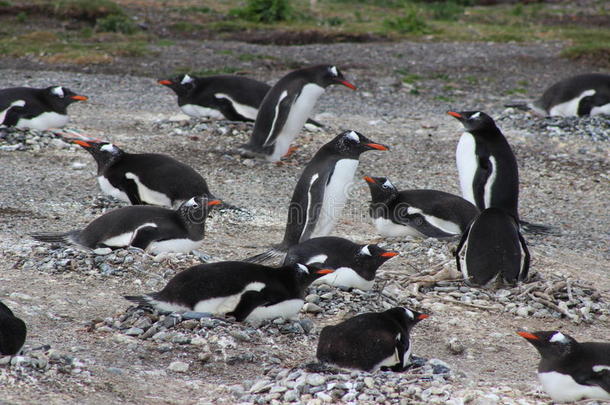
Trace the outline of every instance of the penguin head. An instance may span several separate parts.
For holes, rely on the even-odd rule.
[[[81,95],[75,93],[69,89],[65,87],[59,86],[52,86],[47,88],[43,90],[44,97],[48,104],[55,110],[60,111],[64,111],[67,106],[75,102],[80,101],[84,101],[88,100],[88,97]]]
[[[331,85],[342,85],[347,87],[353,90],[356,90],[356,88],[353,84],[346,80],[343,74],[336,66],[332,65],[319,65],[308,68],[306,68],[303,70],[308,71],[310,78],[309,80],[315,83],[324,88],[325,88]]]
[[[429,318],[430,315],[421,313],[410,309],[406,307],[395,307],[385,311],[385,312],[400,323],[409,329],[420,321],[424,319]]]
[[[448,111],[447,113],[460,121],[468,132],[475,132],[491,128],[496,128],[495,122],[490,116],[483,112],[479,111],[468,111],[462,112]]]
[[[222,201],[217,199],[209,199],[204,196],[197,196],[191,198],[180,205],[177,210],[182,218],[185,224],[193,226],[197,228],[205,224],[205,222],[209,213],[213,207],[222,203]]]
[[[336,270],[324,267],[321,263],[315,263],[304,265],[306,264],[296,263],[288,267],[291,267],[295,274],[297,279],[306,287],[312,283],[316,279],[324,276],[325,275],[333,273]]]
[[[188,94],[195,86],[195,78],[187,74],[183,74],[177,76],[170,79],[163,79],[158,81],[159,84],[166,86],[173,90],[178,96],[184,96]]]
[[[98,171],[101,171],[117,162],[125,153],[120,148],[113,144],[105,141],[84,139],[71,139],[70,142],[80,145],[92,155],[98,164]]]
[[[398,196],[399,192],[397,188],[392,184],[388,178],[384,177],[373,177],[365,176],[364,179],[367,183],[371,194],[372,202],[375,203],[385,203],[389,202]]]
[[[388,260],[400,254],[399,252],[393,251],[388,251],[380,247],[376,244],[368,244],[366,245],[361,245],[356,252],[354,260],[356,267],[375,272],[380,266]]]
[[[361,153],[371,150],[387,151],[390,148],[385,145],[372,142],[362,134],[352,130],[347,130],[337,136],[325,146],[333,150],[334,153],[349,158],[357,159]]]
[[[557,331],[540,331],[531,333],[524,331],[518,331],[517,334],[524,338],[535,347],[543,358],[562,358],[571,354],[578,343],[575,339],[568,335]]]

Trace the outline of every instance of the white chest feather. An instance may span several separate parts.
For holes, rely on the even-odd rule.
[[[332,273],[319,278],[314,281],[313,284],[326,284],[339,287],[352,288],[357,288],[364,291],[368,291],[373,287],[374,281],[368,281],[362,277],[351,268],[343,267],[337,269]]]
[[[187,253],[200,248],[204,240],[195,241],[185,238],[183,239],[173,239],[161,241],[154,241],[150,243],[146,249],[146,251],[152,254],[156,255],[164,252]]]
[[[489,208],[491,206],[492,190],[493,185],[496,179],[497,173],[497,168],[496,159],[492,156],[490,156],[489,159],[491,167],[491,172],[484,186],[484,200],[485,208]]]
[[[225,99],[229,101],[232,105],[234,110],[239,114],[246,118],[250,119],[255,120],[259,109],[243,104],[239,103],[234,100],[229,96],[221,93],[218,93],[213,96],[218,99]]]
[[[604,105],[593,107],[591,110],[590,114],[591,116],[601,114],[605,114],[610,115],[610,103]]]
[[[101,190],[105,194],[126,202],[130,202],[129,198],[128,198],[127,194],[115,187],[103,176],[97,176],[97,180]]]
[[[610,399],[610,394],[598,386],[588,386],[578,384],[571,376],[562,374],[557,372],[546,372],[537,374],[545,392],[555,401],[562,402],[570,402],[577,401],[581,399]]]
[[[474,137],[470,133],[466,132],[461,135],[456,151],[456,160],[459,176],[462,197],[471,203],[476,205],[474,197],[473,182],[478,165],[475,151],[476,149],[476,145]]]
[[[409,236],[417,238],[426,238],[426,236],[414,228],[410,226],[403,225],[397,224],[388,219],[381,217],[379,217],[372,220],[377,230],[381,236],[392,238],[396,237],[400,237]]]
[[[588,96],[595,95],[596,91],[592,89],[589,89],[580,94],[578,97],[572,99],[556,105],[550,108],[549,113],[550,116],[560,116],[562,117],[577,116],[578,111],[578,107],[581,99]]]
[[[204,107],[198,105],[188,104],[180,106],[181,110],[187,115],[198,118],[203,118],[207,117],[217,119],[225,119],[224,115],[219,111],[215,109]]]
[[[412,215],[415,214],[419,214],[423,216],[428,223],[444,232],[452,234],[460,234],[461,232],[459,225],[455,223],[425,213],[420,209],[413,207],[408,207],[408,214]]]
[[[6,114],[10,108],[15,107],[22,107],[25,105],[25,101],[23,100],[17,100],[13,102],[12,102],[9,107],[2,111],[0,111],[0,124],[2,124],[5,118]]]
[[[357,159],[342,159],[337,162],[329,182],[326,186],[324,193],[322,204],[316,225],[310,238],[325,236],[329,235],[333,229],[345,205],[349,192],[349,190],[354,180],[354,176],[359,163]]]
[[[314,84],[306,84],[303,88],[291,107],[284,125],[281,129],[276,139],[274,151],[271,160],[278,160],[287,153],[292,142],[297,136],[305,123],[311,114],[316,103],[321,94],[324,92],[324,88]]]
[[[47,130],[53,128],[60,128],[64,126],[68,123],[69,119],[68,115],[59,114],[55,112],[45,112],[36,117],[31,119],[27,119],[23,118],[18,121],[16,125],[17,128],[28,128],[40,130]]]
[[[274,319],[280,317],[286,319],[290,319],[296,316],[303,306],[304,302],[302,299],[292,299],[290,300],[286,300],[270,306],[261,306],[252,311],[246,319],[247,322],[257,323],[263,320]]]
[[[141,201],[148,204],[161,206],[172,207],[172,201],[164,194],[151,189],[144,185],[136,174],[129,172],[128,171],[125,175],[126,178],[134,181],[137,187],[139,196]]]

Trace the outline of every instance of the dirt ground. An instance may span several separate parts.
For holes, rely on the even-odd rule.
[[[239,259],[255,254],[281,239],[288,202],[300,171],[316,150],[343,129],[352,128],[377,141],[391,146],[391,152],[368,152],[363,155],[351,198],[335,234],[363,243],[379,238],[367,216],[368,191],[362,175],[387,176],[402,188],[432,188],[459,194],[454,154],[461,127],[445,111],[478,108],[500,118],[513,87],[524,86],[527,92],[519,97],[533,98],[556,79],[595,68],[560,58],[557,43],[507,44],[441,44],[395,43],[316,45],[283,47],[224,42],[186,41],[153,60],[118,61],[111,70],[133,72],[138,75],[67,70],[20,61],[8,61],[0,71],[0,87],[61,84],[90,97],[90,101],[70,107],[71,127],[96,137],[109,139],[130,151],[168,153],[202,172],[214,194],[253,213],[252,220],[229,221],[220,216],[211,220],[203,249],[216,260]],[[67,230],[82,226],[100,214],[90,204],[100,193],[95,182],[95,164],[88,154],[80,149],[49,148],[42,151],[0,152],[0,295],[28,325],[27,347],[47,345],[83,360],[90,375],[26,375],[5,380],[0,393],[0,403],[30,404],[101,403],[165,404],[232,403],[227,387],[261,375],[259,364],[221,364],[193,365],[186,374],[166,370],[173,360],[191,361],[198,350],[188,345],[161,352],[153,341],[124,342],[117,338],[118,332],[87,331],[87,322],[116,315],[130,306],[121,295],[149,292],[148,275],[137,273],[108,276],[84,272],[51,273],[21,267],[19,261],[38,245],[27,236],[33,232]],[[214,152],[245,142],[249,127],[209,121],[206,129],[193,134],[191,124],[159,122],[179,114],[171,91],[156,84],[154,80],[179,65],[208,67],[237,62],[252,76],[272,83],[288,71],[284,66],[274,67],[258,61],[241,62],[217,51],[222,49],[274,55],[304,65],[332,60],[359,88],[357,92],[332,87],[321,98],[316,109],[326,128],[318,132],[305,132],[296,140],[300,147],[296,155],[282,166],[244,160],[233,155]],[[498,122],[518,156],[521,179],[521,215],[525,220],[553,225],[563,232],[560,236],[528,236],[533,270],[547,277],[556,273],[594,285],[606,302],[610,300],[609,222],[607,202],[610,196],[608,144],[579,137],[549,137],[512,125],[510,117]],[[434,307],[436,297],[414,296],[433,315],[414,330],[414,352],[419,356],[441,358],[456,372],[455,387],[463,388],[509,387],[498,403],[547,403],[549,398],[539,391],[535,375],[537,352],[514,333],[516,329],[541,330],[559,329],[583,341],[609,340],[609,318],[577,324],[565,319],[524,317],[451,303]],[[379,271],[381,279],[396,280],[395,274],[410,274],[442,264],[440,260],[402,250],[399,257],[388,262]],[[284,368],[297,367],[314,359],[315,348],[305,340],[285,343]],[[423,77],[417,85],[420,94],[413,94],[394,71],[405,67]],[[450,337],[457,337],[467,350],[456,356],[446,348]],[[316,329],[337,319],[302,314],[315,322]],[[76,170],[73,163],[85,163],[84,169]],[[395,241],[385,241],[390,246],[404,246]],[[253,349],[243,342],[244,352]]]

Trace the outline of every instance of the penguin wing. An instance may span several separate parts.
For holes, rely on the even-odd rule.
[[[132,238],[129,244],[131,246],[139,248],[145,250],[150,243],[159,239],[160,235],[159,230],[156,225],[152,224],[144,224],[136,229],[133,234]]]
[[[399,372],[404,370],[406,365],[409,359],[405,359],[405,354],[406,356],[408,351],[409,345],[409,341],[407,336],[403,333],[399,333],[396,337],[395,344],[395,349],[399,362],[391,368],[394,371]]]
[[[26,110],[25,106],[14,106],[10,108],[5,112],[3,123],[2,121],[1,124],[11,127],[17,125],[17,124],[21,118],[33,118],[33,116],[27,117]]]
[[[602,388],[610,394],[610,366],[593,366],[592,368],[587,370],[583,370],[575,375],[573,377],[576,382],[580,384],[592,386],[598,386]]]
[[[284,126],[286,122],[292,105],[295,99],[295,94],[291,95],[286,89],[277,95],[270,92],[261,105],[257,117],[253,131],[252,140],[262,148],[268,147],[273,145]]]
[[[308,188],[306,191],[305,206],[300,209],[304,214],[304,218],[301,218],[303,225],[302,231],[300,235],[299,242],[308,240],[315,229],[320,216],[323,204],[326,187],[328,180],[332,174],[332,172],[324,176],[315,175],[311,177],[311,180]]]
[[[577,114],[578,116],[589,115],[594,107],[602,106],[610,103],[610,94],[595,93],[595,95],[587,96],[581,99],[578,105]]]
[[[483,155],[479,156],[477,168],[473,180],[473,185],[472,185],[475,202],[477,207],[481,209],[487,208],[485,205],[485,188],[486,184],[492,173],[493,168],[489,159],[489,155]]]

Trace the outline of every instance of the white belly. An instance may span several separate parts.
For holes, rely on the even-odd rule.
[[[594,95],[597,91],[590,89],[585,91],[575,98],[554,106],[549,110],[549,116],[560,116],[562,117],[577,116],[578,108],[581,99],[588,96]]]
[[[53,128],[60,128],[64,126],[68,123],[69,119],[68,115],[64,115],[53,112],[46,112],[34,118],[29,119],[20,118],[16,125],[17,128],[28,128],[40,130],[45,130]]]
[[[165,252],[188,253],[201,247],[203,239],[199,241],[195,241],[188,239],[172,239],[170,240],[158,241],[154,241],[150,243],[146,249],[146,251],[152,254],[156,255]]]
[[[263,320],[274,319],[280,317],[286,319],[290,319],[296,316],[301,309],[304,303],[303,299],[292,299],[290,300],[286,300],[271,306],[261,306],[252,311],[246,319],[247,322],[257,323]]]
[[[390,220],[381,217],[373,219],[373,222],[377,230],[381,236],[390,238],[399,237],[409,236],[417,238],[427,238],[427,236],[418,231],[414,228],[409,226],[401,225],[395,223]]]
[[[125,175],[126,178],[133,180],[136,184],[138,191],[139,196],[141,201],[148,204],[161,206],[172,207],[172,203],[170,199],[164,194],[151,189],[142,184],[137,175],[128,171]]]
[[[110,196],[126,202],[130,202],[130,201],[126,193],[111,185],[111,183],[103,176],[98,176],[97,179],[99,186],[103,193]]]
[[[337,269],[332,273],[319,278],[314,281],[313,284],[326,284],[334,286],[339,286],[349,288],[357,288],[364,291],[368,291],[373,287],[374,281],[368,281],[362,277],[351,268],[342,267]]]
[[[610,103],[600,106],[597,106],[592,108],[590,114],[591,116],[601,114],[605,114],[610,115]]]
[[[474,137],[469,132],[464,132],[459,141],[456,151],[456,160],[459,176],[462,197],[473,204],[476,205],[474,197],[473,182],[478,165],[475,151],[476,149],[476,145]]]
[[[181,110],[186,114],[193,117],[200,118],[205,118],[207,117],[217,119],[225,119],[224,115],[219,111],[214,109],[209,108],[191,104],[186,104],[181,106],[180,105]]]
[[[429,224],[447,233],[454,234],[461,234],[461,231],[459,225],[449,221],[430,215],[425,213],[420,209],[413,207],[409,207],[407,212],[411,215],[415,214],[419,214],[423,216]]]
[[[325,236],[329,235],[333,229],[345,205],[349,192],[349,190],[354,180],[354,176],[359,163],[357,159],[341,159],[336,164],[329,183],[326,186],[321,209],[313,232],[309,238]]]
[[[537,374],[545,392],[555,401],[564,402],[570,402],[577,401],[581,399],[610,399],[610,394],[598,386],[588,386],[577,384],[571,376],[562,374],[557,372],[546,372]]]
[[[25,105],[25,101],[23,100],[17,100],[13,102],[5,109],[6,110],[0,111],[0,124],[2,124],[9,109],[16,106],[17,107],[22,107]]]
[[[211,298],[206,300],[199,301],[192,309],[196,312],[206,312],[221,315],[225,314],[234,310],[239,303],[243,294],[248,291],[261,291],[265,286],[265,284],[261,282],[251,282],[241,292],[228,296]]]
[[[129,246],[133,238],[134,232],[130,231],[107,239],[99,242],[110,247],[124,247]]]
[[[315,84],[308,84],[303,87],[301,92],[293,104],[288,115],[286,122],[276,138],[274,152],[268,159],[272,161],[277,161],[288,152],[290,146],[293,140],[297,137],[303,126],[311,114],[318,99],[325,89]]]
[[[227,99],[232,105],[235,111],[239,114],[249,119],[255,120],[258,112],[258,109],[247,105],[238,103],[229,96],[221,93],[218,93],[214,95],[217,99]]]

